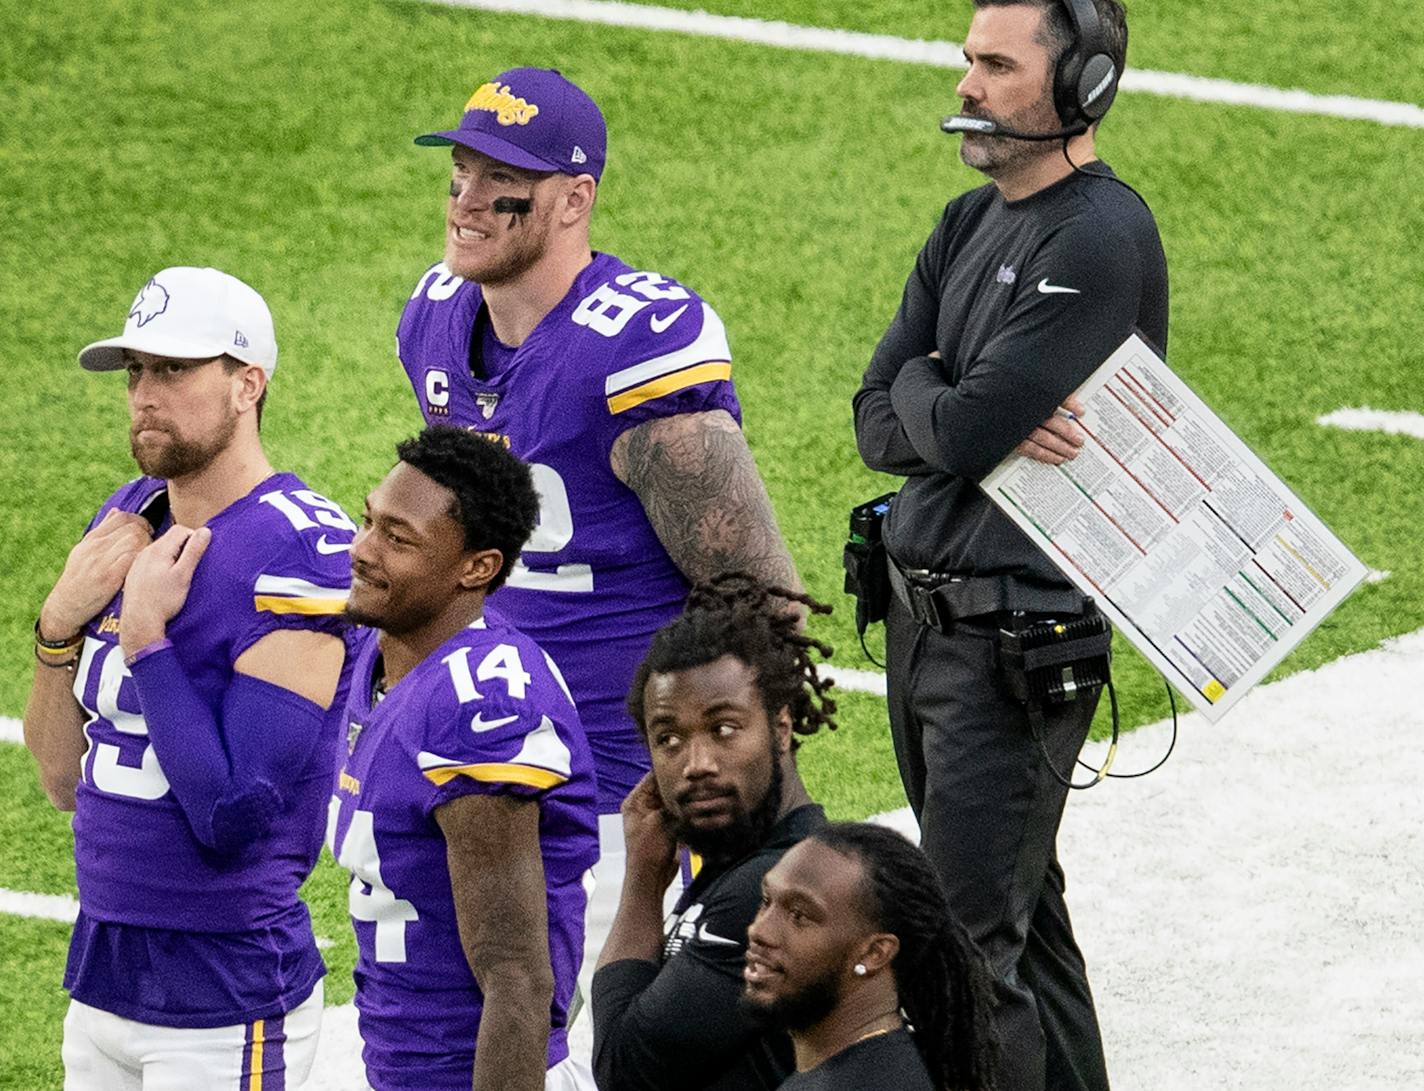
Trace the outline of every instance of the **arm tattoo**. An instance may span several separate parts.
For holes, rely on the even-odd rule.
[[[623,433],[614,444],[610,459],[614,473],[638,495],[651,523],[673,561],[690,581],[697,582],[723,571],[745,571],[774,586],[801,589],[794,564],[780,534],[768,495],[742,432],[726,411],[715,410],[650,420]]]

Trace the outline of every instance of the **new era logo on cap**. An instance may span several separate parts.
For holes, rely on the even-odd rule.
[[[124,349],[177,359],[209,359],[224,355],[263,368],[270,376],[276,367],[277,349],[271,313],[261,296],[244,282],[214,268],[178,267],[162,270],[147,281],[129,309],[123,335],[88,345],[79,355],[80,366],[94,371],[117,370],[125,366]]]
[[[555,69],[516,68],[480,85],[468,100],[458,128],[417,136],[415,144],[430,146],[461,145],[507,164],[529,170],[573,174],[586,173],[600,179],[606,161],[606,124],[594,100]]]

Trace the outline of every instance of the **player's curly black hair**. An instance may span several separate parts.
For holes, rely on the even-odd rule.
[[[992,980],[985,958],[950,909],[940,881],[923,852],[895,830],[868,823],[833,823],[810,834],[810,838],[859,863],[864,876],[862,912],[875,930],[895,934],[901,946],[891,965],[901,1006],[912,1028],[915,1043],[937,1088],[943,1091],[993,1091],[999,1052],[991,1017],[994,1000]]]
[[[829,614],[832,609],[804,594],[766,584],[746,573],[725,572],[693,586],[683,614],[658,631],[635,675],[626,704],[639,729],[645,729],[644,690],[651,674],[692,669],[731,654],[752,668],[769,722],[784,708],[789,711],[795,735],[812,735],[822,727],[835,729],[836,702],[827,694],[834,682],[820,677],[810,653],[814,650],[829,659],[832,647],[801,632],[794,604],[804,605],[811,613]]]
[[[397,445],[397,457],[455,494],[455,507],[451,514],[464,527],[465,549],[498,549],[504,558],[502,566],[485,590],[492,592],[503,584],[537,522],[539,501],[529,466],[497,443],[456,427],[436,425],[425,428],[420,434]]]

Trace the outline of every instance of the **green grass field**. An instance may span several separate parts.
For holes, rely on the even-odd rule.
[[[216,264],[252,282],[274,307],[282,353],[264,428],[270,455],[352,509],[390,463],[393,443],[419,428],[417,409],[391,350],[394,324],[415,277],[439,255],[447,157],[410,144],[411,135],[454,120],[471,88],[514,64],[557,65],[599,99],[610,123],[610,160],[594,225],[595,246],[693,284],[728,321],[749,437],[808,588],[839,608],[824,629],[842,665],[865,667],[840,590],[839,551],[848,506],[892,485],[858,465],[848,403],[920,245],[948,197],[979,183],[935,125],[955,105],[953,71],[401,2],[310,6],[261,0],[173,5],[72,0],[60,9],[0,3],[0,162],[5,407],[0,457],[0,532],[9,562],[0,610],[0,715],[19,716],[28,686],[33,615],[94,506],[130,473],[121,380],[80,372],[73,355],[87,341],[116,332],[134,291],[152,271],[170,264]],[[1418,317],[1424,310],[1424,132],[1125,94],[1103,128],[1099,150],[1154,206],[1172,267],[1171,363],[1386,581],[1361,588],[1282,668],[1310,667],[1424,624],[1424,575],[1414,538],[1424,446],[1407,438],[1323,430],[1313,418],[1341,406],[1421,410]],[[1246,11],[1194,0],[1140,0],[1133,12],[1133,63],[1146,67],[1404,101],[1424,101],[1424,42],[1405,10],[1375,0],[1347,9],[1265,0]],[[0,916],[0,1087],[57,1088],[65,926]],[[807,744],[802,759],[814,792],[842,817],[903,805],[878,699],[846,694],[840,733]],[[72,893],[68,820],[47,808],[23,749],[0,744],[0,889]],[[970,5],[811,3],[800,0],[691,0],[683,6],[924,38],[962,39]],[[327,998],[349,999],[351,953],[340,877],[325,863],[310,884],[319,933],[335,938]],[[1118,674],[1125,716],[1136,725],[1166,713],[1159,682],[1124,648]],[[1126,740],[1123,765],[1147,764]]]

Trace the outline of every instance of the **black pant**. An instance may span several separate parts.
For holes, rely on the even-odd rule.
[[[963,624],[947,636],[917,623],[900,600],[893,597],[887,622],[887,667],[890,722],[902,780],[922,832],[922,846],[944,882],[952,906],[991,963],[999,998],[996,1021],[1001,1047],[1000,1091],[1049,1091],[1108,1088],[1100,1034],[1083,960],[1072,934],[1055,843],[1067,791],[1047,768],[1022,706],[1005,693],[996,679],[993,629]],[[1096,696],[1049,714],[1045,736],[1057,770],[1067,775],[1087,735],[1096,703]]]

